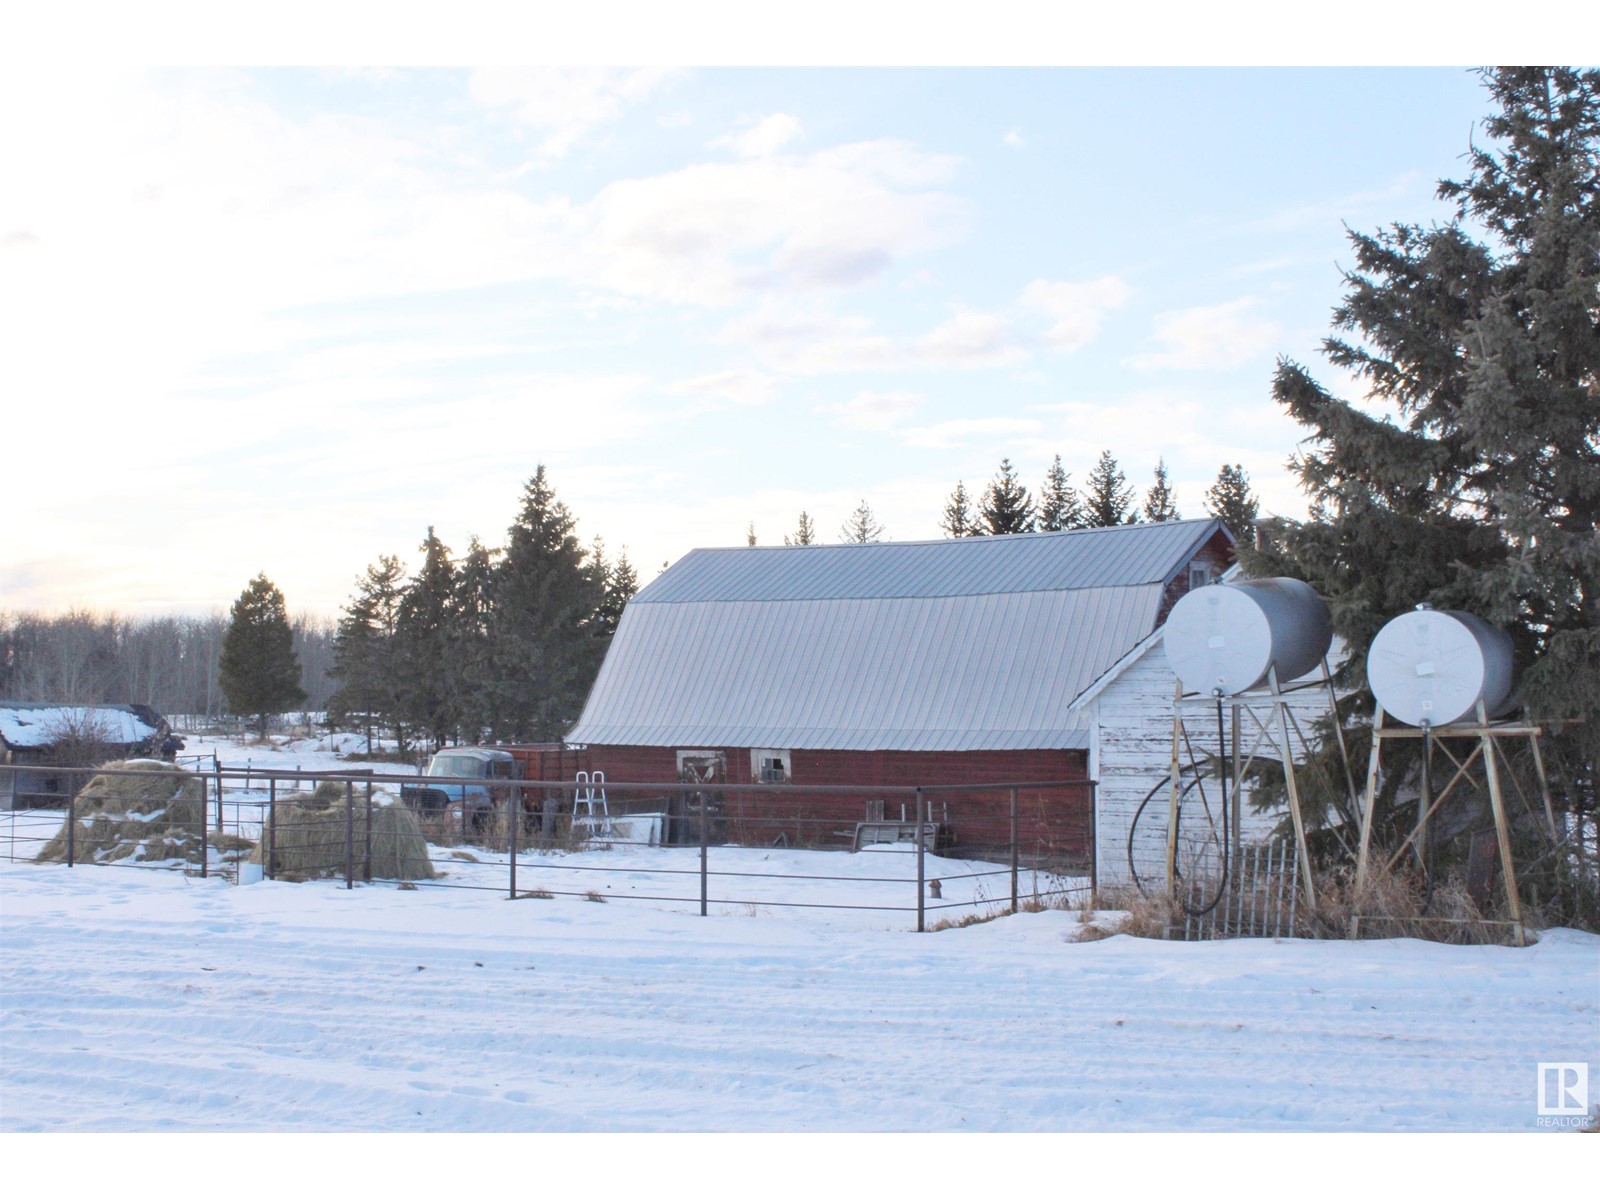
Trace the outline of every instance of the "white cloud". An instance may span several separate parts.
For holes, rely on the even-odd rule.
[[[867,371],[994,368],[1013,365],[1028,358],[1028,350],[1018,343],[1004,317],[979,311],[960,312],[923,335],[899,339],[875,332],[871,320],[859,314],[838,315],[818,305],[769,296],[750,312],[727,321],[715,336],[717,341],[746,348],[771,368],[804,375]]]
[[[720,342],[745,347],[771,366],[797,374],[814,374],[894,368],[902,359],[891,338],[870,332],[871,322],[863,316],[838,316],[811,305],[766,299],[751,312],[726,322],[715,337]]]
[[[965,367],[994,367],[1010,365],[1025,359],[1028,355],[1015,341],[1006,322],[995,314],[963,311],[915,341],[915,357],[931,365]]]
[[[660,69],[625,70],[577,68],[520,68],[494,67],[473,70],[469,85],[472,96],[487,108],[506,113],[519,122],[546,135],[537,150],[547,158],[562,158],[584,134],[597,126],[618,119],[627,107],[647,97],[668,74]]]
[[[734,369],[717,372],[680,382],[671,389],[679,394],[704,395],[719,397],[741,405],[758,405],[767,403],[771,400],[777,381],[771,376],[755,371]]]
[[[1281,342],[1282,330],[1277,322],[1253,315],[1250,310],[1258,303],[1252,296],[1228,302],[1160,314],[1156,318],[1155,339],[1164,346],[1159,352],[1137,356],[1131,362],[1138,369],[1181,369],[1204,370],[1233,368],[1270,351]]]
[[[1077,350],[1097,336],[1107,312],[1124,305],[1133,292],[1132,288],[1117,276],[1106,276],[1088,282],[1071,282],[1036,279],[1027,285],[1017,302],[1021,308],[1039,311],[1054,322],[1043,337],[1044,344],[1059,351]]]
[[[1038,419],[993,417],[956,419],[924,427],[906,430],[901,437],[905,444],[916,448],[935,449],[959,448],[974,440],[1032,437],[1044,427]]]
[[[739,133],[728,134],[713,140],[712,147],[725,146],[730,147],[737,156],[744,158],[756,158],[770,156],[795,139],[800,134],[801,124],[798,118],[784,113],[774,113]]]
[[[898,144],[874,143],[881,155],[846,146],[808,156],[694,165],[661,175],[617,181],[602,189],[588,204],[571,206],[569,216],[586,264],[571,269],[626,294],[718,306],[759,290],[851,287],[878,277],[895,261],[946,245],[956,234],[966,207],[955,196],[928,188],[931,182],[948,177],[953,161]]]
[[[1017,149],[1022,148],[1025,144],[1024,136],[1019,128],[1013,128],[1003,135],[1001,140],[1004,145],[1010,148]]]
[[[862,391],[850,400],[843,403],[821,407],[816,411],[834,416],[834,423],[847,428],[871,431],[881,431],[889,429],[913,413],[922,406],[926,398],[923,394],[903,391],[887,392]]]

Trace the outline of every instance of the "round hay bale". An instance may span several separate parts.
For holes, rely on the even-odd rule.
[[[204,793],[200,780],[192,773],[165,763],[148,760],[132,760],[104,763],[97,774],[77,794],[74,805],[76,828],[73,832],[73,862],[82,863],[126,860],[161,861],[174,859],[198,862],[204,811]],[[68,861],[68,822],[64,820],[61,828],[32,860],[39,863]]]
[[[326,780],[311,794],[297,794],[287,803],[280,797],[274,821],[269,819],[248,861],[269,867],[274,877],[304,879],[343,875],[346,867],[347,813],[345,785]],[[349,859],[356,875],[363,878],[409,880],[435,878],[416,816],[403,804],[371,804],[370,863],[368,857],[368,806],[364,795],[357,795],[348,814]]]

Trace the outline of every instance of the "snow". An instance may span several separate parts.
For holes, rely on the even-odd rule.
[[[820,1130],[1533,1130],[1536,1063],[1587,1060],[1598,1077],[1600,937],[1557,929],[1529,949],[1439,946],[1412,941],[1164,943],[1123,937],[1077,943],[1078,915],[1052,910],[931,934],[857,928],[826,912],[726,912],[710,917],[642,901],[595,904],[574,897],[510,902],[481,892],[265,882],[244,888],[163,871],[0,865],[4,929],[0,1127],[9,1130],[565,1131]]]
[[[922,935],[910,931],[904,850],[857,854],[713,847],[711,893],[741,897],[698,917],[697,851],[653,846],[521,857],[518,888],[550,888],[553,899],[505,899],[505,855],[448,864],[448,883],[481,883],[485,889],[204,880],[175,871],[0,863],[0,1129],[7,1131],[1118,1131],[1537,1130],[1535,1082],[1538,1062],[1585,1062],[1600,1082],[1600,937],[1555,929],[1527,949],[1385,942],[1076,940],[1086,926],[1078,912],[1045,910]],[[227,764],[337,766],[332,750],[305,745],[217,749]],[[956,861],[931,860],[951,896],[976,887]],[[872,904],[900,907],[796,908],[789,902]],[[745,871],[847,879],[763,879]]]
[[[113,707],[85,706],[46,706],[0,705],[0,738],[14,748],[35,748],[52,745],[74,730],[82,731],[109,745],[131,746],[144,741],[156,733],[156,729],[129,712]]]

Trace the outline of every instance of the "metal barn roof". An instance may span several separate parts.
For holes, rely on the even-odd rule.
[[[1074,697],[1154,628],[1166,584],[1221,527],[1213,520],[1074,532],[908,543],[692,551],[639,594],[627,607],[582,716],[566,740],[579,744],[874,750],[1072,749],[1087,746],[1087,727],[1069,708]]]
[[[631,604],[703,601],[759,601],[952,596],[1094,588],[1164,582],[1221,526],[1215,520],[1194,520],[1077,531],[913,542],[693,550],[639,593]]]

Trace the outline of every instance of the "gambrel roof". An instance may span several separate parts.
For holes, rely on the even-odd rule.
[[[1230,537],[1217,520],[1203,520],[1066,532],[919,542],[695,550],[670,568],[629,602],[584,711],[566,740],[575,744],[876,750],[1071,749],[1087,745],[1088,725],[1071,708],[1072,699],[1155,628],[1166,587],[1214,536]]]

